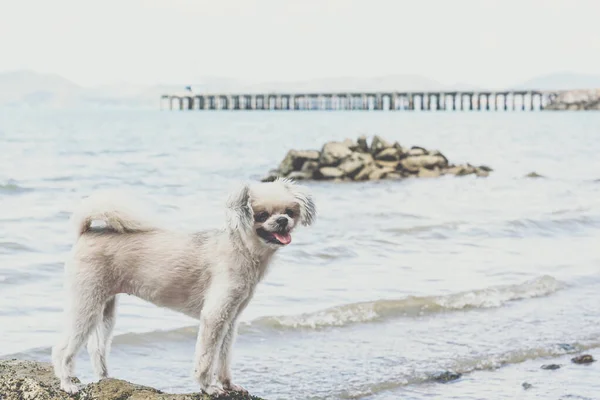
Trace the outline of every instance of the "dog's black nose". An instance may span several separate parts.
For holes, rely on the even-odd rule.
[[[284,217],[278,217],[276,221],[279,226],[282,227],[286,227],[288,223],[288,218]]]

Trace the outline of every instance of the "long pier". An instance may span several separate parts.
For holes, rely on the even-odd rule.
[[[167,95],[161,95],[161,109],[180,110],[335,110],[417,111],[506,111],[513,110],[530,111],[541,110],[557,96],[557,92],[528,90],[524,91],[508,91],[480,92],[466,91],[432,92],[376,92],[354,93],[278,93],[256,94],[197,94],[191,93]]]

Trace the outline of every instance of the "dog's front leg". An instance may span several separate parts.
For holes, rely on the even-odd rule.
[[[219,356],[220,360],[217,378],[225,390],[246,393],[248,392],[242,387],[233,383],[232,381],[231,366],[231,353],[237,330],[237,320],[250,301],[252,294],[250,294],[239,306],[234,316],[230,321],[226,329]]]
[[[207,294],[200,317],[200,324],[197,341],[195,367],[194,374],[201,386],[202,390],[211,395],[217,394],[223,394],[225,391],[221,384],[215,380],[216,366],[228,325],[236,314],[241,302],[245,297],[242,293],[242,288],[232,288],[227,284],[217,285],[216,283]]]

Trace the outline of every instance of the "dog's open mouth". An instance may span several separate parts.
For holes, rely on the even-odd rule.
[[[263,239],[267,242],[280,245],[287,245],[292,242],[291,236],[289,232],[270,232],[262,228],[257,228],[257,234]]]

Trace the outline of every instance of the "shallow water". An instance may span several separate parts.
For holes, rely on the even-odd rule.
[[[495,170],[489,178],[464,177],[347,184],[311,183],[320,213],[316,226],[296,232],[292,245],[281,251],[244,315],[234,353],[235,381],[267,399],[346,398],[379,399],[412,398],[486,399],[499,398],[596,398],[598,366],[570,366],[566,354],[585,350],[600,357],[600,166],[597,162],[599,113],[253,113],[193,113],[141,111],[0,111],[0,356],[49,360],[50,346],[56,341],[61,322],[63,262],[72,242],[67,222],[73,202],[93,190],[118,186],[132,188],[157,204],[157,217],[179,229],[198,230],[221,225],[224,197],[237,181],[257,178],[278,163],[289,148],[319,148],[324,141],[374,133],[403,144],[438,148],[452,161],[491,165]],[[110,364],[112,375],[174,392],[198,390],[190,376],[196,329],[194,320],[122,295]],[[463,373],[461,380],[445,385],[431,382],[431,375],[444,369]],[[85,382],[94,379],[84,350],[78,364],[79,375]],[[538,366],[555,357],[566,365],[559,371],[541,371]],[[528,180],[524,175],[534,170],[549,178]],[[526,391],[520,386],[525,380],[535,385]]]

